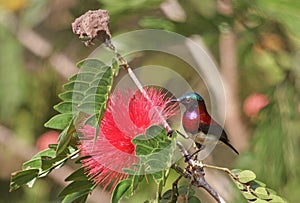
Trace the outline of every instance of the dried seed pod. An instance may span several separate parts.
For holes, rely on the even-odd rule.
[[[85,45],[87,46],[91,45],[93,40],[96,38],[102,43],[111,38],[111,36],[109,28],[109,14],[107,10],[103,10],[99,9],[100,10],[90,10],[81,16],[76,19],[72,24],[72,29],[75,34],[79,35],[79,38],[84,41]]]

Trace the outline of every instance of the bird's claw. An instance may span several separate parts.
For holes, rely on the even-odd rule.
[[[187,139],[190,138],[186,135],[177,130],[176,131],[177,133],[183,137],[183,138]]]
[[[192,155],[189,154],[184,156],[185,158],[185,162],[187,162],[192,159]]]
[[[168,137],[172,137],[172,135],[174,131],[174,130],[171,129],[167,131],[167,135]]]

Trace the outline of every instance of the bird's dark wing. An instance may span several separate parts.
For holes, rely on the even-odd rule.
[[[225,139],[224,140],[224,136],[221,135],[220,140],[221,141],[226,145],[232,149],[236,154],[240,154],[239,153],[230,143],[228,139],[229,138]],[[223,130],[223,134],[226,134],[225,130],[224,132]],[[225,136],[227,137],[227,135]]]
[[[228,137],[225,131],[219,124],[215,123],[208,125],[204,124],[200,125],[199,131],[200,129],[203,133],[212,135],[216,136],[216,139],[219,138],[219,140],[232,149],[235,153],[239,154],[237,150],[230,144]]]

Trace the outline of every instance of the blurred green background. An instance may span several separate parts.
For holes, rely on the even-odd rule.
[[[23,162],[27,160],[40,148],[42,143],[57,137],[57,132],[49,131],[42,126],[50,117],[56,114],[52,107],[59,102],[57,94],[62,91],[62,84],[76,71],[75,66],[76,62],[88,56],[96,47],[85,47],[72,32],[71,25],[74,19],[90,9],[106,9],[110,11],[112,35],[143,28],[153,28],[173,31],[199,42],[204,43],[218,65],[225,83],[228,104],[227,111],[226,128],[232,143],[242,152],[236,159],[230,152],[213,154],[212,159],[214,164],[253,170],[259,178],[290,202],[298,202],[300,187],[299,147],[300,143],[300,102],[299,98],[300,84],[300,2],[293,0],[245,0],[241,1],[217,0],[152,0],[148,1],[136,0],[91,0],[87,1],[67,0],[62,1],[16,0],[8,1],[0,0],[0,150],[0,202],[61,202],[56,197],[72,165],[49,177],[38,181],[32,189],[25,187],[9,194],[10,173],[20,169]],[[166,60],[164,56],[149,54],[132,61],[132,66],[145,65],[154,60],[173,68],[191,82],[192,87],[197,90],[201,88],[191,72],[184,71],[177,59]],[[220,189],[220,194],[227,193],[228,202],[243,202],[235,192]],[[207,179],[214,185],[227,185],[219,179],[212,177]],[[88,200],[92,203],[98,197]],[[207,195],[200,190],[199,195]]]

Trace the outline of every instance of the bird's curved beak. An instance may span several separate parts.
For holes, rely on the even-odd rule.
[[[178,99],[172,99],[168,101],[167,104],[170,103],[180,102],[180,100]]]

